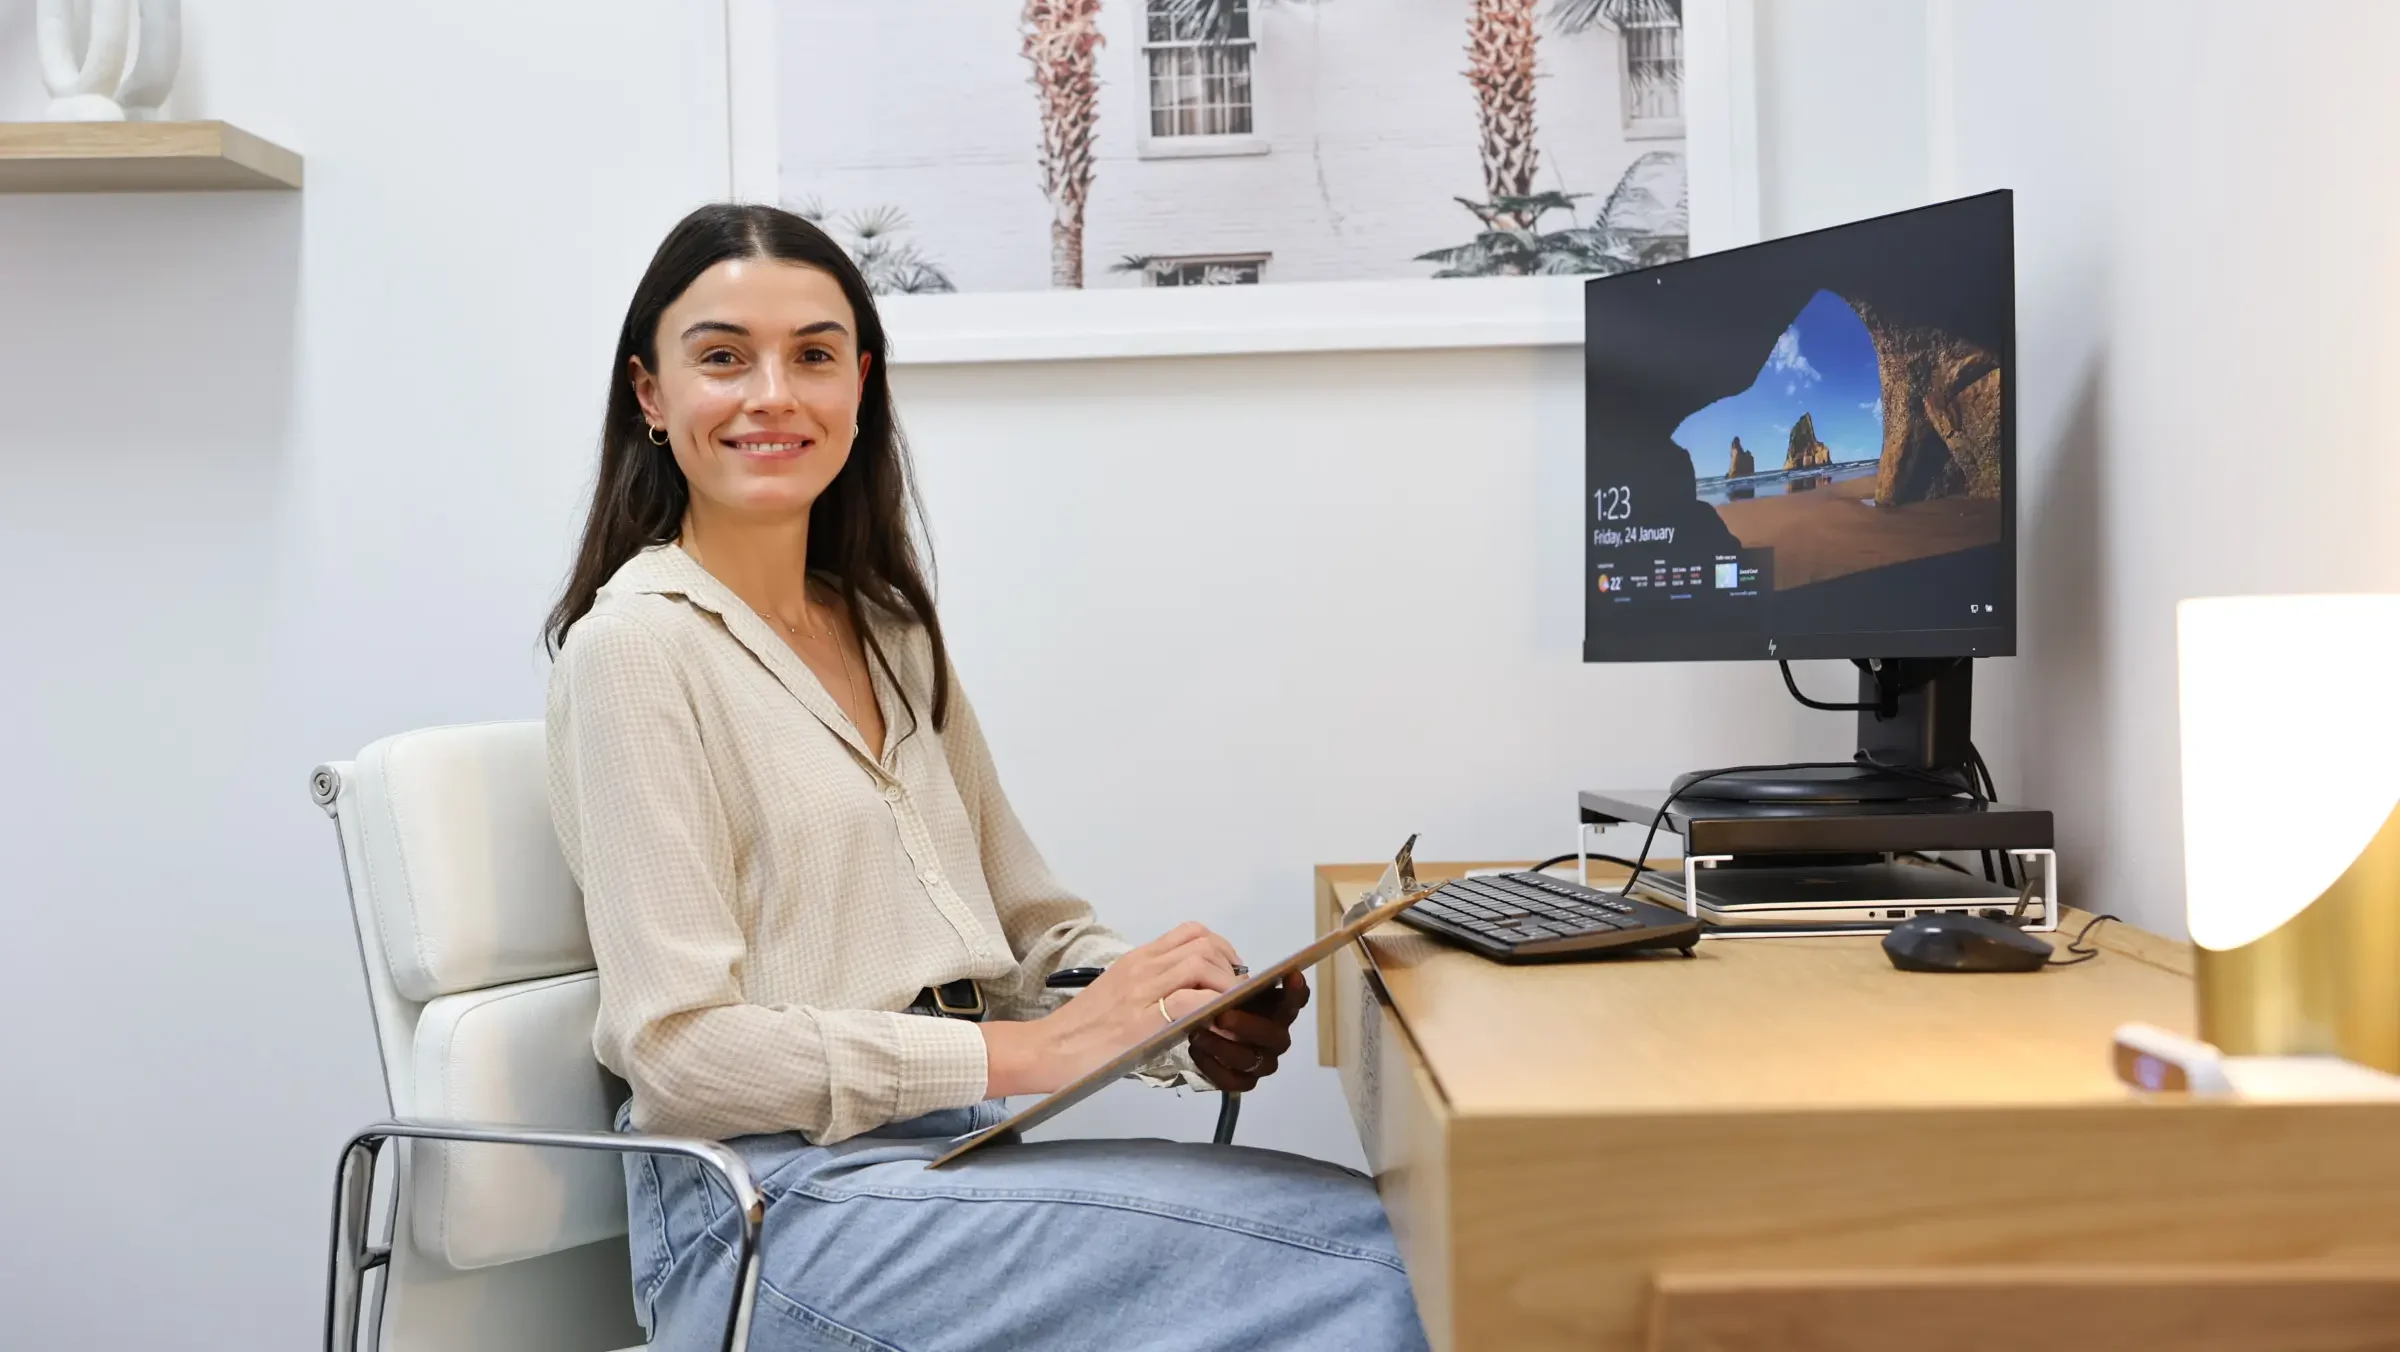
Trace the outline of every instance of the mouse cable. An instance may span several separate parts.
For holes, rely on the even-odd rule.
[[[2051,967],[2060,967],[2076,965],[2087,962],[2100,955],[2098,947],[2085,947],[2085,939],[2098,925],[2110,921],[2123,922],[2112,914],[2102,914],[2092,917],[2066,946],[2067,952],[2078,955],[2065,960],[2053,959],[2045,964]]]

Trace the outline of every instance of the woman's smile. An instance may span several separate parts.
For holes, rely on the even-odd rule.
[[[721,439],[721,444],[753,460],[786,460],[795,458],[817,445],[816,439],[785,431],[760,431],[739,434]]]

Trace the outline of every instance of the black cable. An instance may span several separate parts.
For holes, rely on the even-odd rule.
[[[1832,712],[1881,712],[1878,704],[1865,702],[1835,703],[1812,699],[1800,691],[1788,660],[1778,660],[1778,667],[1788,691],[1797,702],[1809,709]],[[1992,860],[1987,851],[1983,859],[1986,881],[1992,881]],[[1878,764],[1877,768],[1908,773],[1901,767],[1884,767]],[[1869,765],[1877,764],[1861,753]]]
[[[1562,863],[1571,862],[1585,859],[1598,860],[1630,868],[1635,867],[1632,861],[1610,854],[1595,852],[1588,852],[1583,854],[1563,854],[1543,861],[1530,867],[1526,872],[1541,872]]]
[[[1997,802],[1999,797],[1995,780],[1986,761],[1981,755],[1979,750],[1970,740],[1968,747],[1972,767],[1979,775],[1991,801]]]
[[[1818,701],[1806,696],[1799,690],[1788,660],[1779,660],[1778,665],[1787,688],[1795,700],[1805,707],[1816,710],[1834,712],[1851,712],[1874,711],[1878,706],[1871,703],[1834,703]]]
[[[1788,692],[1801,705],[1813,710],[1833,712],[1881,712],[1880,704],[1863,702],[1835,703],[1811,699],[1799,689],[1789,661],[1778,659],[1778,667]],[[1965,793],[1981,805],[1998,802],[1997,786],[1986,763],[1970,741]],[[1979,851],[1985,882],[2014,887],[2017,882],[2011,859],[2005,851],[1998,852],[1996,871],[1994,850]],[[1909,767],[1884,765],[1861,753],[1858,760],[1872,768],[1923,779],[1957,792],[1959,788],[1949,775]],[[1971,659],[1955,659],[1949,671]],[[1928,683],[1942,673],[1935,673],[1919,684]],[[1864,670],[1874,670],[1864,662],[1856,663]],[[1646,843],[1643,852],[1645,858],[1649,849]],[[1906,691],[1890,691],[1895,696]]]
[[[1983,788],[1983,795],[1985,803],[1996,804],[1999,800],[1996,782],[1985,759],[1970,740],[1968,744],[1971,773],[1980,775]],[[2004,850],[1999,853],[2000,870],[2000,883],[2016,887],[2017,881],[2011,856]]]
[[[1955,776],[1947,772],[1912,766],[1889,764],[1874,759],[1863,751],[1854,755],[1850,768],[1863,767],[1919,780],[1944,789],[1952,796],[1963,794],[1978,802],[1983,801],[1980,790],[1975,784],[1971,776],[1963,783]]]
[[[1750,765],[1727,767],[1702,772],[1687,778],[1683,784],[1669,790],[1655,813],[1641,848],[1636,854],[1636,861],[1646,860],[1658,831],[1674,803],[1697,784],[1713,778],[1742,773],[1779,773],[1796,770],[1825,769],[1856,769],[1859,761],[1842,762],[1799,762],[1775,765]],[[1618,894],[1631,900],[1631,890],[1646,870],[1646,864],[1633,861],[1621,861],[1629,864],[1632,871]]]
[[[2084,947],[2084,940],[2101,923],[2121,920],[2112,914],[2102,914],[2093,917],[2066,945],[2066,950],[2077,956],[2064,960],[2052,959],[2045,965],[2053,967],[2069,966],[2087,962],[2100,955],[2100,950],[2095,947]]]
[[[1799,770],[1857,769],[1862,766],[1923,780],[1954,793],[1965,792],[1973,796],[1980,796],[1971,785],[1963,788],[1950,776],[1913,767],[1884,765],[1861,752],[1848,762],[1798,762],[1779,764],[1724,767],[1695,774],[1667,793],[1652,820],[1636,859],[1646,860],[1659,828],[1675,802],[1696,785],[1707,780],[1729,775],[1751,773],[1780,773]],[[1646,870],[1646,864],[1633,861],[1610,859],[1631,868],[1632,872],[1619,892],[1630,900],[1632,888]]]

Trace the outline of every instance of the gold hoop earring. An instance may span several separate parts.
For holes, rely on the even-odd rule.
[[[662,428],[656,425],[649,425],[647,431],[648,437],[652,444],[658,446],[666,446],[669,439]]]

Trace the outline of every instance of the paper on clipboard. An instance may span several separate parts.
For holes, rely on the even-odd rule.
[[[994,1126],[957,1138],[927,1168],[941,1168],[990,1143],[1014,1136],[1078,1104],[1161,1052],[1184,1041],[1221,1013],[1267,991],[1290,974],[1311,965],[1431,895],[1435,888],[1418,886],[1412,856],[1416,836],[1410,836],[1376,885],[1344,912],[1341,924],[1302,949],[1257,972],[1180,1018],[1161,1025],[1157,1031],[1115,1057]]]

